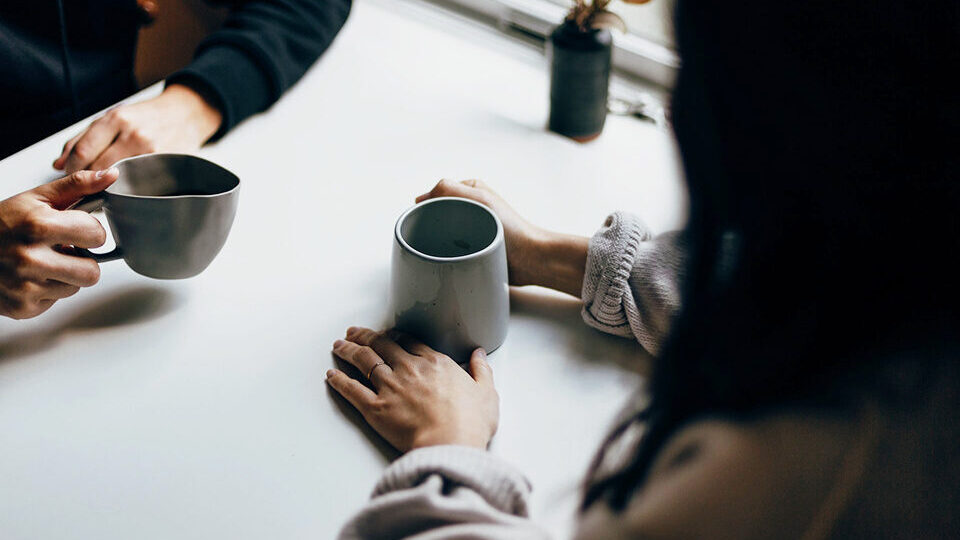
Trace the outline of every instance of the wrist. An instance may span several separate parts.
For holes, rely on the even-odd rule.
[[[532,272],[527,278],[528,284],[543,286],[580,297],[586,264],[589,238],[540,230],[532,238],[529,260]]]
[[[185,110],[187,117],[194,127],[199,138],[200,144],[206,143],[219,129],[223,120],[222,112],[206,98],[190,86],[179,84],[170,84],[163,92],[161,96],[174,102]]]
[[[470,434],[468,433],[456,434],[440,432],[435,431],[429,432],[420,433],[415,435],[410,445],[409,450],[434,446],[441,446],[450,445],[470,447],[485,450],[491,437],[484,437],[478,434]]]

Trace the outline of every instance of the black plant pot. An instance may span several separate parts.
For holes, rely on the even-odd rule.
[[[549,123],[550,130],[582,142],[592,140],[601,134],[606,117],[608,90],[611,66],[612,36],[607,29],[581,31],[575,23],[566,21],[555,29],[548,42],[548,54],[551,65],[551,101]]]

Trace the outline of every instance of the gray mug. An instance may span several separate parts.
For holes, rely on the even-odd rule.
[[[221,166],[196,156],[177,154],[151,154],[126,159],[114,164],[119,170],[119,179],[103,192],[83,198],[73,208],[92,212],[102,205],[116,243],[115,250],[101,254],[79,249],[81,254],[103,262],[122,258],[138,274],[159,279],[180,279],[192,277],[205,270],[222,248],[230,231],[237,210],[240,182],[238,177]]]
[[[509,319],[509,291],[506,254],[502,224],[494,212],[484,205],[467,199],[452,197],[443,197],[428,200],[414,206],[402,214],[396,223],[392,261],[391,288],[391,303],[396,328],[417,338],[460,363],[466,362],[474,349],[481,347],[490,353],[505,341]]]

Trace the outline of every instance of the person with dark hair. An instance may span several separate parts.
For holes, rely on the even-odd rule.
[[[503,219],[513,284],[538,283],[583,296],[585,321],[602,329],[634,337],[657,354],[649,386],[615,424],[588,474],[576,534],[577,538],[960,538],[960,283],[960,189],[958,185],[960,106],[952,79],[960,63],[958,3],[939,0],[912,5],[890,2],[681,2],[675,17],[682,65],[673,97],[673,119],[690,194],[690,222],[685,232],[651,239],[633,217],[616,213],[592,240],[554,235],[529,226],[483,185],[442,183],[428,195],[459,194],[488,203]],[[474,352],[468,374],[450,359],[403,335],[351,328],[333,352],[368,376],[374,391],[337,370],[328,371],[328,383],[358,408],[370,425],[406,455],[388,466],[369,503],[343,528],[343,538],[544,538],[527,513],[530,488],[521,473],[485,451],[498,423],[497,395],[483,351]]]

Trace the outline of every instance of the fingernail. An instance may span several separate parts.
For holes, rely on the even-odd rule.
[[[350,338],[349,337],[357,333],[359,329],[357,328],[359,327],[349,327],[346,332],[346,337]]]
[[[483,348],[477,348],[474,352],[474,353],[479,355],[480,357],[485,359],[488,356]]]
[[[336,339],[333,344],[333,348],[336,349],[341,347],[346,343],[342,340],[340,339]]]
[[[113,172],[117,171],[117,167],[110,167],[110,168],[103,170],[98,171],[95,176],[96,176],[96,179],[100,179],[106,175]]]
[[[326,378],[328,379],[334,376],[335,372],[335,371],[331,369],[326,372]]]

